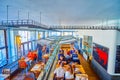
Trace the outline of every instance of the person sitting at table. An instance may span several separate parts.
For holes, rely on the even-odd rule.
[[[64,56],[61,55],[59,61],[58,59],[58,64],[62,63],[65,64],[67,63],[64,57]]]
[[[66,50],[66,54],[65,57],[69,64],[69,62],[70,62],[72,57],[70,53],[70,51]]]
[[[54,74],[54,80],[64,80],[64,77],[65,71],[63,67],[65,65],[61,62],[59,67],[55,69]]]
[[[29,72],[25,75],[25,76],[24,80],[37,80],[34,74],[35,73]]]
[[[18,62],[20,70],[21,69],[26,69],[25,72],[27,72],[27,66],[28,66],[26,62],[25,63],[25,59],[26,58],[22,57],[21,58]]]
[[[45,44],[42,48],[42,54],[46,54],[46,52],[47,46]]]
[[[70,51],[70,54],[72,54],[76,51],[75,50],[73,47]]]
[[[60,56],[64,56],[64,51],[62,50],[60,50],[58,56],[58,60],[60,60]]]
[[[34,56],[32,52],[30,51],[32,50],[29,50],[27,56],[29,58],[32,60],[34,60]]]
[[[78,58],[78,53],[76,49],[75,51],[72,55],[72,61],[75,62],[79,63],[80,65],[80,60]]]
[[[73,66],[69,65],[68,66],[65,73],[65,80],[74,80],[74,77],[72,67]]]
[[[49,55],[48,54],[44,54],[43,56],[43,60],[45,64],[46,64],[49,58]]]

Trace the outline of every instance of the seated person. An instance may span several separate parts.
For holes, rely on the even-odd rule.
[[[34,60],[34,55],[31,51],[30,49],[27,55],[27,57],[31,59],[32,60]]]
[[[64,57],[64,56],[61,55],[59,61],[58,59],[58,64],[62,63],[65,64],[67,63]]]
[[[74,77],[72,67],[70,64],[67,68],[67,69],[65,73],[65,80],[74,80]]]
[[[34,60],[35,59],[37,59],[37,50],[33,51]]]
[[[42,49],[42,53],[45,54],[46,52],[46,50],[47,46],[45,44]]]
[[[74,62],[78,62],[80,65],[80,63],[77,52],[76,50],[75,53],[72,54],[72,61]]]
[[[54,74],[54,79],[59,80],[64,80],[64,77],[65,71],[63,67],[63,63],[61,62],[59,67],[55,69]]]
[[[76,51],[75,50],[73,47],[70,51],[70,54],[72,54]]]
[[[70,50],[69,52],[67,48],[65,51],[65,58],[67,59],[71,58]]]
[[[64,56],[64,52],[61,50],[60,49],[58,56],[58,61],[60,58],[60,56]]]
[[[34,74],[35,73],[29,72],[28,72],[25,77],[24,80],[36,80],[36,78]]]
[[[21,69],[26,69],[25,71],[27,72],[27,65],[28,66],[26,62],[25,63],[25,59],[26,58],[22,57],[21,58],[18,62],[20,70]]]

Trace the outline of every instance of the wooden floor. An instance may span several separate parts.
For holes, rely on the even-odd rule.
[[[94,71],[88,62],[84,59],[82,55],[81,54],[77,57],[79,57],[81,64],[86,72],[86,73],[88,76],[88,80],[100,80],[100,79],[96,73]]]

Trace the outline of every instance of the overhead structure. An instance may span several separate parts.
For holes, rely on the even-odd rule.
[[[120,27],[118,26],[71,26],[73,25],[69,26],[63,26],[65,25],[61,26],[52,26],[48,27],[51,29],[55,29],[59,30],[60,29],[64,29],[68,30],[71,29],[69,30],[73,29],[75,30],[79,29],[83,29],[96,30],[119,30],[120,32]]]
[[[27,19],[23,19],[25,20],[3,20],[0,24],[0,26],[4,27],[2,26],[7,27],[20,28],[20,27],[29,28],[37,28],[42,29],[49,30],[49,27],[46,25],[44,25],[33,20]]]
[[[66,30],[75,30],[82,29],[97,30],[116,30],[120,31],[120,26],[78,26],[80,25],[76,26],[71,26],[73,25],[66,26],[62,25],[64,26],[50,26],[44,25],[40,23],[33,20],[26,19],[24,20],[4,20],[6,21],[3,20],[0,25],[0,26],[9,27],[19,28],[20,27],[35,28],[40,28],[38,29],[42,28],[40,29],[51,30],[55,31]]]

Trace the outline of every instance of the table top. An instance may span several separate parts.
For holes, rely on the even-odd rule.
[[[76,68],[75,73],[80,72],[83,74],[85,74],[85,71],[82,65],[75,65],[75,70]],[[62,67],[66,70],[68,66],[69,65],[65,65]],[[59,64],[57,64],[56,67],[57,69],[59,66]]]
[[[0,80],[3,80],[9,77],[9,74],[0,74]]]
[[[82,65],[75,65],[75,68],[78,70],[75,72],[79,71],[83,74],[85,74],[85,71]]]
[[[24,61],[27,62],[31,59],[27,57],[26,57]]]
[[[40,72],[41,70],[41,64],[35,64],[33,68],[30,70],[34,72],[35,71],[36,71]]]

